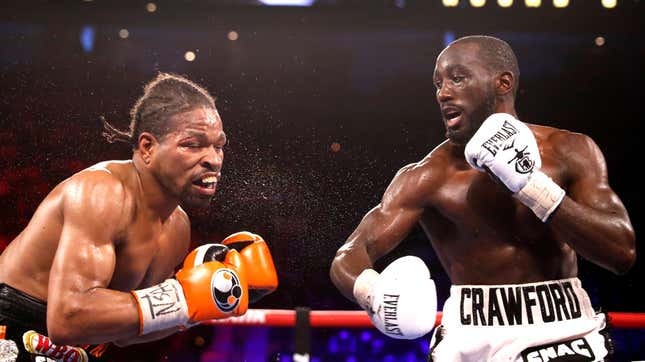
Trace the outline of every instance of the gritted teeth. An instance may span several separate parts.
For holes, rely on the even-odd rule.
[[[216,183],[218,181],[216,176],[206,176],[201,179],[202,184],[203,183]]]

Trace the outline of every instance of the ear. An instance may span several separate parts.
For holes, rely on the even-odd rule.
[[[502,96],[513,92],[514,84],[514,76],[512,72],[506,71],[497,76],[495,84],[495,88],[496,94]]]
[[[141,155],[142,159],[146,165],[151,164],[152,156],[158,144],[158,142],[155,136],[148,132],[142,132],[139,136],[137,146],[137,148]]]

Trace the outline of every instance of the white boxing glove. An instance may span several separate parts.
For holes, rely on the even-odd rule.
[[[565,193],[549,176],[540,171],[541,165],[541,159],[536,140],[531,130],[526,125],[509,114],[503,113],[495,113],[488,117],[483,123],[467,144],[464,152],[466,161],[474,168],[483,171],[487,170],[499,179],[515,196],[521,202],[528,207],[544,222],[563,200]]]
[[[428,333],[434,328],[437,311],[437,300],[435,283],[430,277],[430,273],[424,262],[420,258],[413,256],[406,256],[396,260],[386,267],[381,274],[372,269],[366,269],[356,279],[353,290],[353,294],[358,304],[362,306],[368,313],[372,322],[378,330],[390,337],[400,339],[415,339],[423,336]]]

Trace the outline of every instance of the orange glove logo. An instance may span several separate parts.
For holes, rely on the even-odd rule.
[[[225,313],[230,313],[239,305],[243,292],[242,287],[239,279],[235,271],[227,268],[223,268],[217,270],[213,275],[211,279],[211,289],[213,298],[218,309]]]

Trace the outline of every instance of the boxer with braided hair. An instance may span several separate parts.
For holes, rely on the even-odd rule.
[[[53,359],[82,361],[88,356],[81,346],[111,342],[120,346],[159,339],[208,319],[223,318],[243,314],[247,310],[250,294],[257,298],[274,290],[277,285],[275,270],[266,244],[260,236],[251,233],[233,236],[245,246],[239,250],[222,245],[197,262],[192,253],[175,276],[175,271],[187,255],[190,243],[190,221],[182,206],[207,206],[215,193],[221,173],[226,135],[213,99],[204,88],[181,76],[161,73],[145,87],[144,93],[132,109],[130,131],[121,131],[104,121],[106,136],[110,142],[125,141],[133,146],[132,160],[101,162],[73,175],[56,186],[44,199],[25,228],[0,255],[0,325],[6,326],[6,337],[21,347],[20,361],[39,354]],[[103,348],[89,348],[97,356]]]

